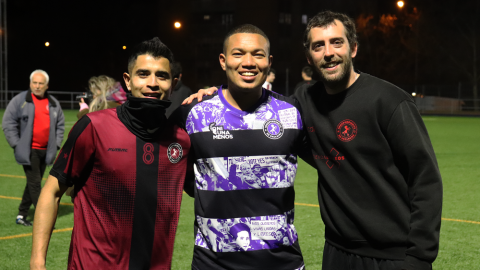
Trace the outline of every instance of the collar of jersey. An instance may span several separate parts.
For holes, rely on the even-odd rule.
[[[256,103],[251,107],[247,110],[243,111],[238,109],[234,107],[228,102],[223,94],[223,84],[218,91],[218,95],[222,103],[231,111],[237,114],[242,116],[245,115],[255,112],[256,109],[267,100],[270,92],[262,88],[262,95]]]

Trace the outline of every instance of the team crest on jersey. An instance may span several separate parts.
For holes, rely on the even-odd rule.
[[[233,135],[227,130],[226,129],[225,131],[223,126],[216,126],[216,124],[217,123],[213,122],[209,124],[209,129],[213,134],[213,138],[214,140],[219,139],[233,139]]]
[[[178,163],[181,159],[183,155],[183,150],[181,145],[177,143],[171,143],[168,148],[167,151],[167,155],[169,160],[173,163]]]
[[[283,126],[281,122],[275,119],[271,119],[267,121],[266,121],[263,126],[263,131],[266,136],[271,139],[278,139],[283,136],[284,131]]]
[[[348,119],[341,121],[337,126],[336,132],[337,138],[344,142],[348,142],[352,140],[356,137],[357,133],[357,126],[354,121],[350,120],[351,119]]]

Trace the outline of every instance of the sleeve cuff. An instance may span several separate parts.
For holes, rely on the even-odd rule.
[[[72,182],[67,180],[65,176],[61,173],[59,173],[52,168],[49,174],[57,178],[58,182],[63,184],[69,187],[73,186],[73,184]]]
[[[432,268],[432,264],[429,262],[416,258],[417,257],[407,255],[404,261],[402,269],[407,270],[431,270]]]
[[[88,109],[89,108],[88,104],[84,103],[82,103],[81,102],[79,111],[81,111],[85,109]]]

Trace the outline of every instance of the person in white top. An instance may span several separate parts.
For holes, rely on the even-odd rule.
[[[275,78],[275,70],[272,68],[270,68],[267,78],[265,82],[262,86],[264,88],[271,91],[272,89],[272,83],[274,82]]]

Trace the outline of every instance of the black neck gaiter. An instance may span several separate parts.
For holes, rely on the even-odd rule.
[[[157,140],[163,125],[166,121],[165,111],[170,106],[171,102],[169,101],[144,98],[139,98],[133,97],[130,93],[127,96],[127,101],[122,105],[117,108],[117,114],[121,122],[135,135],[145,141]]]

